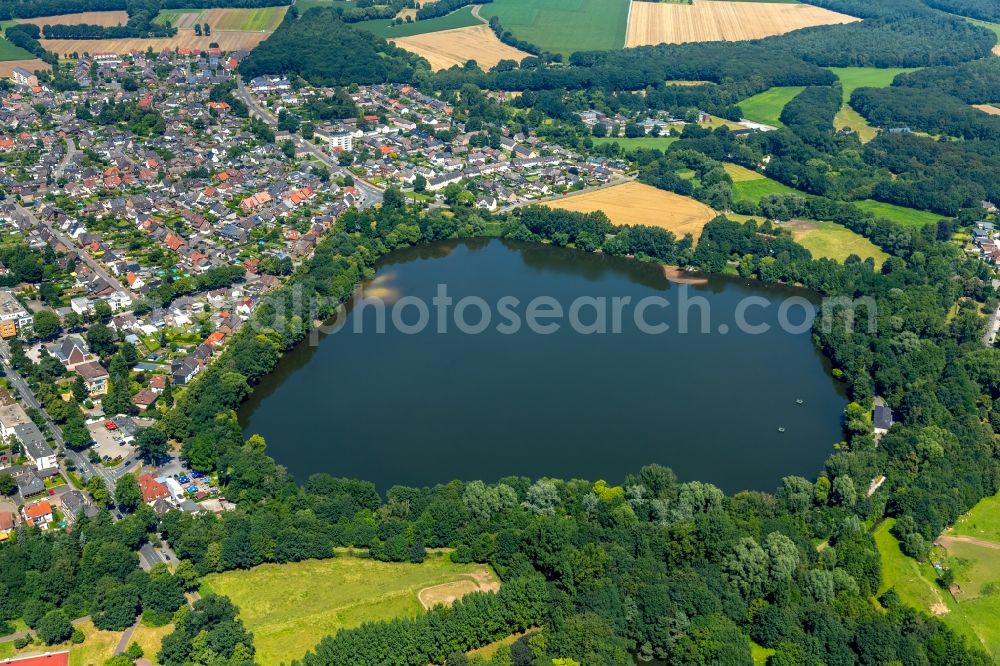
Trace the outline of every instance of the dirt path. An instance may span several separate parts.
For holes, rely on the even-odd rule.
[[[965,543],[996,550],[1000,550],[1000,543],[998,543],[974,537],[964,536],[959,536],[941,535],[936,541],[937,544],[947,549],[953,543]]]
[[[464,575],[462,579],[427,587],[420,590],[417,595],[422,606],[428,610],[439,604],[449,606],[456,600],[468,594],[475,592],[497,592],[501,586],[487,569],[481,569]]]

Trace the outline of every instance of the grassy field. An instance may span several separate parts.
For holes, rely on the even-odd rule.
[[[781,111],[788,102],[804,90],[804,87],[773,87],[768,90],[746,99],[738,104],[745,118],[752,121],[778,127],[783,127],[780,118]]]
[[[106,631],[96,629],[91,621],[86,621],[73,625],[86,635],[83,644],[75,645],[68,642],[51,646],[40,643],[30,644],[21,650],[16,650],[12,641],[0,644],[0,659],[59,652],[70,650],[69,666],[101,666],[112,654],[122,634],[118,632]]]
[[[870,126],[865,119],[852,108],[847,103],[853,91],[859,87],[888,87],[897,74],[914,71],[914,68],[887,68],[883,69],[871,67],[831,67],[830,69],[840,80],[842,86],[844,103],[834,120],[835,129],[852,128],[864,143],[874,138],[877,133],[876,129]]]
[[[29,60],[35,58],[33,54],[13,44],[5,39],[0,38],[0,61]],[[0,21],[0,31],[4,30],[15,23],[14,21]]]
[[[974,537],[1000,543],[1000,495],[995,495],[981,501],[970,511],[959,518],[954,527],[950,530],[949,534]],[[1000,578],[1000,571],[997,576]]]
[[[379,37],[386,38],[404,37],[439,31],[478,25],[482,24],[472,13],[471,7],[465,7],[446,15],[430,19],[395,25],[388,19],[381,19],[365,21],[353,24],[354,26],[365,29]]]
[[[6,61],[29,60],[34,58],[35,56],[29,52],[0,37],[0,61]]]
[[[756,172],[734,164],[727,164],[723,166],[733,180],[733,190],[734,200],[752,201],[756,202],[765,196],[776,194],[802,194],[801,192]]]
[[[957,599],[935,584],[936,573],[929,563],[919,563],[903,554],[896,539],[889,531],[894,523],[894,519],[887,519],[873,534],[880,553],[883,582],[879,594],[893,587],[903,602],[923,612],[933,614],[972,643],[979,643],[996,663],[1000,658],[1000,592],[1000,543],[995,543],[993,548],[961,542],[949,542],[946,550],[935,546],[933,557],[953,570],[958,587]],[[972,513],[984,514],[994,506],[992,498],[982,510],[978,504]]]
[[[350,0],[296,0],[296,6],[301,14],[314,7],[340,7],[347,8],[352,6],[355,4]]]
[[[637,182],[629,182],[618,185],[569,196],[546,203],[550,207],[581,212],[603,211],[614,224],[639,224],[662,228],[670,231],[680,238],[689,232],[697,242],[706,223],[714,219],[716,213],[709,207],[693,199]]]
[[[823,256],[843,263],[852,253],[864,259],[873,258],[878,269],[889,255],[867,239],[836,223],[827,221],[810,221],[796,220],[781,225],[791,230],[795,241],[810,251],[816,259]]]
[[[287,9],[285,6],[249,9],[235,8],[213,9],[185,8],[162,10],[154,20],[161,24],[168,22],[175,27],[183,29],[191,29],[196,24],[208,23],[213,31],[273,32],[280,23]]]
[[[624,137],[594,137],[593,142],[595,146],[605,145],[613,143],[617,143],[626,152],[638,149],[657,149],[665,151],[668,146],[678,139],[675,137],[662,137],[645,136],[632,138]]]
[[[525,40],[546,50],[567,55],[577,51],[615,49],[624,46],[628,18],[629,0],[496,0],[481,7],[480,15],[486,19],[497,15],[505,28],[513,33],[517,38]]]
[[[282,565],[263,565],[248,571],[237,571],[210,575],[204,580],[207,590],[229,596],[240,609],[240,617],[254,635],[258,663],[271,666],[300,657],[323,637],[344,628],[355,627],[364,622],[419,615],[423,608],[417,594],[426,588],[468,579],[473,574],[493,576],[482,565],[458,565],[450,562],[443,553],[430,555],[424,564],[387,563],[347,556]]]
[[[938,214],[871,200],[854,202],[861,209],[877,216],[892,220],[901,224],[921,226],[928,224],[936,224],[943,216]]]

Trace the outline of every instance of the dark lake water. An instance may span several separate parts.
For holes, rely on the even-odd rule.
[[[388,304],[385,333],[376,333],[378,315],[373,305],[350,304],[343,329],[290,351],[244,405],[239,415],[246,434],[263,434],[270,454],[302,481],[315,472],[372,480],[382,491],[395,484],[422,486],[455,479],[492,481],[507,475],[589,479],[620,483],[625,475],[653,462],[672,467],[681,479],[710,481],[729,492],[745,489],[773,491],[785,474],[814,475],[842,435],[840,419],[846,400],[808,332],[787,332],[779,326],[779,305],[791,296],[803,301],[804,291],[715,276],[696,286],[668,282],[661,267],[551,247],[492,240],[445,243],[395,253],[382,263],[367,293],[383,297]],[[567,314],[577,297],[606,298],[606,334],[582,334],[572,330],[570,318],[537,320],[543,324],[559,323],[559,330],[548,335],[527,329],[528,303],[540,295],[554,298]],[[491,324],[479,335],[458,332],[451,305],[445,334],[438,333],[438,312],[432,300],[442,283],[455,303],[468,296],[480,296],[491,308]],[[668,300],[669,308],[655,302],[644,311],[643,321],[671,326],[666,333],[643,333],[635,323],[635,304],[651,296]],[[411,297],[427,302],[430,325],[414,335],[392,326],[392,307],[397,307],[404,325],[418,324],[419,312]],[[499,304],[504,296],[520,301],[507,307],[526,324],[511,334]],[[747,323],[771,327],[765,334],[738,332],[737,309],[742,301]],[[597,309],[592,300],[580,307],[575,320],[593,326]],[[632,304],[620,307],[620,333],[614,333],[614,298],[630,297]],[[466,307],[463,321],[475,326],[483,318],[479,307]],[[790,306],[787,321],[801,324],[806,307]],[[691,312],[688,334],[678,332],[680,309]],[[708,305],[709,332],[702,333],[700,298]],[[358,319],[364,332],[353,332]]]

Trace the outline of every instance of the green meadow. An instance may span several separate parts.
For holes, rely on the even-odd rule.
[[[577,51],[618,49],[624,45],[629,7],[629,0],[496,0],[481,7],[480,15],[487,19],[497,16],[505,28],[510,31],[518,38],[534,44],[546,50],[567,55]]]
[[[804,87],[794,86],[792,87],[774,87],[740,102],[739,106],[744,117],[749,120],[777,127],[783,127],[780,117],[781,112],[786,104],[803,91]]]
[[[594,146],[598,146],[616,143],[626,152],[638,149],[657,149],[665,151],[669,145],[676,141],[677,137],[662,136],[658,137],[648,136],[631,138],[625,137],[593,137]]]
[[[901,224],[919,226],[936,223],[945,216],[930,212],[918,210],[872,200],[854,201],[857,207],[874,215],[894,221]]]

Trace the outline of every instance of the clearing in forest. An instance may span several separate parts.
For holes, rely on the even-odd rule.
[[[693,4],[656,3],[636,0],[631,3],[625,44],[627,47],[659,44],[714,41],[743,41],[781,34],[807,27],[855,22],[856,18],[811,5],[785,3],[706,0],[694,0]]]
[[[424,564],[388,563],[351,556],[284,564],[265,564],[246,571],[233,571],[205,577],[205,590],[229,596],[239,609],[239,617],[254,635],[257,661],[264,666],[272,666],[300,658],[325,636],[334,634],[341,629],[356,627],[365,622],[416,616],[424,611],[425,604],[446,603],[475,589],[494,590],[498,588],[497,580],[488,566],[471,564],[467,565],[451,563],[446,553],[431,552]]]
[[[793,220],[780,225],[790,230],[795,241],[810,251],[814,258],[824,257],[843,263],[852,253],[863,259],[873,258],[877,270],[889,255],[866,238],[834,222],[805,220]]]
[[[793,86],[795,87],[773,87],[763,92],[739,102],[739,106],[744,117],[749,120],[775,127],[784,127],[779,118],[785,105],[802,92],[804,87]]]
[[[615,225],[643,225],[665,229],[672,232],[679,239],[689,232],[697,242],[705,225],[718,215],[713,209],[694,199],[633,181],[569,196],[545,204],[549,207],[580,212],[603,211]]]
[[[502,43],[488,26],[481,25],[397,38],[390,40],[397,46],[425,58],[435,71],[463,65],[469,60],[475,60],[483,70],[490,69],[503,59],[519,61],[530,54]]]

